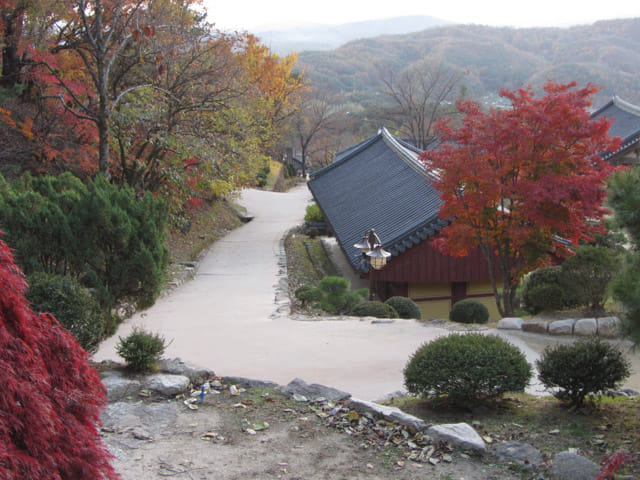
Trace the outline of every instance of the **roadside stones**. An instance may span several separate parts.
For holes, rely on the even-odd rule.
[[[351,398],[350,401],[349,406],[359,413],[361,414],[370,413],[377,417],[382,418],[388,421],[400,424],[406,427],[413,433],[424,430],[429,427],[424,421],[412,415],[406,413],[395,407],[384,406],[371,402],[359,399]]]
[[[184,361],[180,358],[164,359],[164,358],[158,361],[158,369],[163,372],[176,375],[182,375],[188,377],[191,382],[197,385],[202,383],[213,376],[214,374],[213,370],[195,365],[189,362]]]
[[[599,337],[606,338],[615,338],[621,336],[621,323],[619,318],[615,317],[603,317],[597,319],[598,325],[598,329],[597,333]]]
[[[183,375],[161,374],[155,374],[146,378],[144,382],[144,388],[155,391],[166,396],[173,396],[184,392],[189,389],[190,383],[191,383],[188,377]]]
[[[570,451],[566,451],[556,454],[553,469],[553,476],[559,480],[595,480],[600,472],[599,466],[586,458],[581,456],[574,452]]]
[[[552,335],[572,335],[575,322],[575,319],[566,319],[564,320],[558,320],[550,322],[548,326],[548,333]]]
[[[513,317],[505,317],[498,322],[497,329],[516,330],[521,330],[524,322],[523,318]]]
[[[427,429],[427,434],[434,440],[446,441],[455,446],[468,450],[472,450],[482,452],[486,452],[486,446],[484,441],[476,431],[469,425],[465,423],[459,423],[457,424],[443,424],[433,426]]]
[[[174,403],[169,403],[165,402],[149,404],[135,404],[124,402],[109,403],[101,415],[101,420],[103,428],[118,432],[130,432],[134,438],[147,440],[155,435],[159,434],[169,425],[174,421],[178,414],[178,406]]]
[[[498,322],[497,328],[503,330],[520,330],[525,332],[556,335],[597,336],[604,338],[617,338],[621,336],[621,323],[619,318],[614,316],[607,317],[572,319],[548,320],[540,318],[536,318],[526,321],[521,318],[513,317],[505,317]]]
[[[110,371],[103,376],[102,380],[107,392],[107,400],[109,403],[120,401],[129,396],[137,396],[142,387],[141,382],[137,380],[125,378],[119,371]]]
[[[597,320],[594,318],[585,318],[577,321],[574,327],[574,334],[580,336],[592,336],[596,335],[598,328]]]
[[[295,394],[303,396],[312,401],[319,399],[324,399],[335,402],[347,399],[351,396],[349,393],[330,387],[317,384],[309,384],[298,378],[293,380],[286,386],[281,389],[282,392],[291,396]]]
[[[548,329],[548,322],[544,320],[537,320],[533,319],[535,320],[526,321],[522,323],[522,330],[526,332],[539,333],[547,333]]]
[[[225,376],[220,379],[226,384],[234,385],[246,388],[274,388],[279,387],[277,383],[269,381],[251,379],[243,377],[229,376]]]
[[[512,462],[530,469],[534,468],[543,463],[543,457],[540,451],[528,444],[514,441],[505,441],[496,445],[494,451],[499,460],[504,461]]]

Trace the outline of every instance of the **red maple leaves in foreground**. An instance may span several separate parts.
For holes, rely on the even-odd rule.
[[[111,457],[101,441],[97,427],[100,412],[106,403],[106,394],[96,371],[89,366],[87,354],[70,334],[49,314],[36,314],[30,308],[24,294],[27,287],[24,276],[14,262],[13,256],[7,245],[0,239],[0,478],[4,480],[59,479],[119,479],[109,462]]]

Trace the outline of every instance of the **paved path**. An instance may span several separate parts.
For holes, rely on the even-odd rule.
[[[403,389],[402,370],[411,354],[422,343],[448,333],[445,329],[402,320],[389,324],[374,324],[356,319],[336,321],[297,321],[281,316],[272,317],[276,310],[275,294],[279,268],[280,243],[285,232],[302,221],[310,195],[305,185],[285,194],[252,190],[243,190],[240,202],[255,219],[215,243],[200,263],[195,278],[180,287],[146,311],[138,313],[120,326],[116,334],[104,342],[94,356],[95,360],[118,359],[114,349],[119,336],[125,337],[135,325],[163,335],[171,343],[164,354],[169,357],[178,357],[213,369],[219,375],[242,376],[285,384],[297,376],[310,383],[320,383],[345,390],[359,398],[374,400],[388,393]],[[536,358],[538,349],[529,347],[526,338],[512,337],[512,341],[524,350],[530,361]]]

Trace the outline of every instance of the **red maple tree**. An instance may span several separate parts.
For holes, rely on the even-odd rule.
[[[115,479],[120,478],[110,464],[111,456],[102,442],[97,428],[100,411],[106,403],[105,391],[96,371],[89,366],[87,354],[51,314],[36,314],[30,308],[24,295],[27,287],[23,274],[15,264],[12,253],[4,242],[0,239],[0,386],[0,477],[4,480],[27,480]]]
[[[595,223],[603,216],[604,182],[611,169],[597,153],[616,150],[619,139],[611,139],[608,134],[609,120],[590,121],[587,109],[597,88],[590,84],[578,89],[576,83],[560,84],[550,81],[544,87],[545,95],[537,96],[530,87],[515,91],[501,90],[501,96],[511,102],[511,108],[492,108],[486,113],[474,102],[458,102],[458,109],[463,115],[460,125],[455,125],[449,120],[440,121],[435,128],[442,142],[439,148],[425,152],[421,158],[427,167],[439,174],[434,186],[441,192],[442,203],[440,217],[455,220],[435,242],[442,252],[457,256],[465,255],[478,246],[489,264],[494,295],[501,315],[513,315],[517,283],[525,273],[548,263],[552,252],[560,256],[569,254],[568,248],[558,239],[566,239],[575,244],[580,240],[589,238]]]

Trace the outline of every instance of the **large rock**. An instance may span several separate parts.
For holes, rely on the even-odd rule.
[[[276,382],[252,379],[243,377],[229,376],[225,376],[221,378],[223,382],[228,385],[234,385],[239,386],[245,388],[275,388],[279,386]]]
[[[598,328],[597,322],[595,318],[584,318],[576,321],[574,328],[574,334],[580,336],[592,336],[596,335]]]
[[[573,328],[575,323],[575,319],[565,319],[563,320],[558,320],[550,322],[548,326],[548,333],[554,335],[571,335],[573,332]]]
[[[191,383],[188,377],[183,375],[163,374],[155,374],[145,378],[144,387],[146,389],[152,390],[167,396],[173,396],[186,391],[189,389]]]
[[[474,429],[469,425],[465,423],[460,423],[456,424],[448,424],[436,425],[428,428],[427,433],[433,440],[449,442],[453,446],[461,448],[465,450],[473,450],[482,452],[486,452],[486,446],[484,441]]]
[[[527,332],[538,333],[547,333],[548,329],[548,322],[544,320],[529,320],[531,321],[526,321],[522,323],[522,330]]]
[[[424,430],[430,426],[421,419],[406,413],[396,407],[383,406],[376,403],[358,399],[351,398],[349,404],[352,409],[362,414],[366,413],[370,413],[377,417],[405,426],[410,431],[414,433],[418,431]]]
[[[523,318],[513,317],[506,317],[501,319],[498,323],[497,327],[498,329],[515,330],[521,330],[524,322]]]
[[[347,399],[351,397],[351,394],[334,388],[316,384],[309,384],[298,378],[296,378],[280,390],[284,393],[292,396],[297,395],[305,397],[310,401],[314,401],[321,398],[331,401],[339,401]]]
[[[512,441],[506,441],[497,444],[494,450],[495,455],[502,461],[515,463],[530,469],[543,463],[543,457],[540,451],[528,444]]]
[[[617,317],[603,317],[597,319],[598,328],[597,331],[597,335],[603,338],[616,338],[621,336],[621,320]]]
[[[203,383],[214,375],[213,370],[195,365],[189,362],[184,361],[180,358],[166,359],[162,358],[158,363],[158,368],[160,371],[176,375],[182,375],[188,377],[195,386]]]
[[[106,389],[107,393],[107,401],[110,403],[120,401],[132,396],[137,396],[142,387],[141,382],[137,380],[125,378],[122,373],[115,371],[107,371],[102,378],[102,382]]]
[[[102,427],[114,430],[118,432],[135,431],[145,431],[154,435],[162,432],[175,421],[179,412],[179,406],[174,402],[164,402],[148,404],[139,403],[118,402],[107,405],[101,416]]]
[[[571,451],[565,451],[556,455],[552,471],[554,476],[558,480],[595,480],[599,474],[600,468],[597,464]]]

